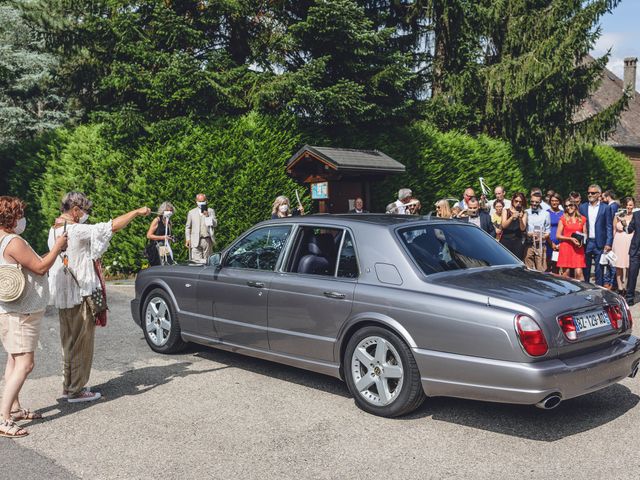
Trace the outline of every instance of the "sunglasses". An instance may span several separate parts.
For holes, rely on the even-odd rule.
[[[565,208],[575,208],[575,205],[573,204],[567,204],[566,203]]]
[[[590,191],[592,192],[587,192],[589,196],[590,195],[596,195],[600,193],[596,191]]]

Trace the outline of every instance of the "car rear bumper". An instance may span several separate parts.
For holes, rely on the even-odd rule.
[[[136,324],[141,327],[140,306],[140,300],[136,298],[131,301],[131,302],[130,306],[133,319]]]
[[[611,345],[604,349],[567,359],[554,359],[532,363],[519,363],[453,354],[420,349],[412,349],[420,371],[423,389],[428,396],[448,396],[498,402],[524,404],[536,404],[552,393],[559,393],[564,400],[595,391],[617,382],[630,375],[640,358],[640,339],[631,336],[626,339],[618,339]]]

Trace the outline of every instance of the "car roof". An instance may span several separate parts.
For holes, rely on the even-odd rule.
[[[387,214],[380,214],[315,214],[300,216],[294,216],[278,219],[273,219],[261,223],[272,223],[285,222],[312,224],[329,224],[344,225],[345,222],[350,223],[363,223],[371,225],[377,225],[385,227],[391,227],[399,225],[409,225],[415,223],[436,223],[452,221],[457,221],[435,217],[428,215],[423,216],[411,215]],[[462,221],[457,223],[464,224]]]

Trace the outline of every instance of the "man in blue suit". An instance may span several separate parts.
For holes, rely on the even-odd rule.
[[[603,252],[606,253],[611,250],[613,236],[612,215],[611,209],[605,204],[600,201],[602,189],[595,184],[588,187],[588,202],[580,205],[579,211],[587,220],[587,229],[588,235],[585,252],[586,256],[586,267],[584,270],[584,275],[585,281],[589,281],[590,277],[591,265],[595,262],[596,285],[604,286],[603,270],[603,266],[600,263],[600,257]]]
[[[633,305],[635,301],[635,293],[638,275],[640,271],[640,211],[634,212],[631,220],[628,226],[625,225],[624,220],[622,220],[622,224],[626,227],[626,231],[633,234],[629,250],[629,270],[626,297],[627,305]]]

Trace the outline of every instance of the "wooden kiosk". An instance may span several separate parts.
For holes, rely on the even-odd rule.
[[[371,200],[370,186],[372,181],[378,181],[391,174],[405,172],[405,166],[380,151],[374,150],[362,150],[346,149],[305,145],[287,161],[287,173],[301,183],[308,184],[312,199],[318,202],[318,212],[323,213],[347,213],[354,208],[354,202],[357,197],[361,197],[364,201],[365,210],[370,210]]]

